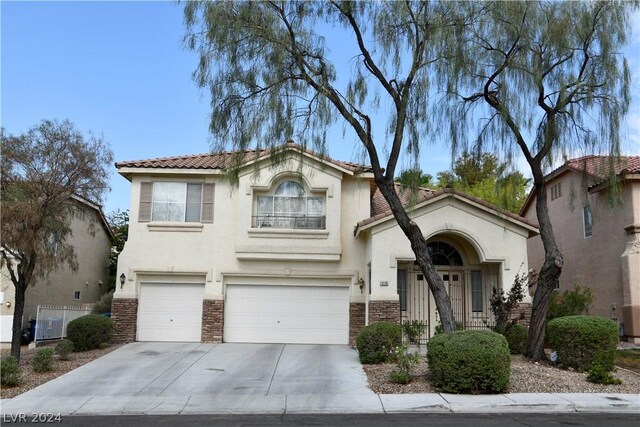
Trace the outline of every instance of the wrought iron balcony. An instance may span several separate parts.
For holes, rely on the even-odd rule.
[[[252,228],[268,228],[291,229],[326,229],[326,216],[317,215],[295,216],[263,215],[256,216],[252,216]]]

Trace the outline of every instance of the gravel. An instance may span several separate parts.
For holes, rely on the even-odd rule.
[[[508,392],[513,393],[640,393],[640,374],[620,368],[615,371],[613,376],[622,380],[622,385],[604,385],[591,383],[586,380],[586,374],[558,368],[548,364],[539,362],[532,362],[520,355],[514,355],[512,359],[512,368],[510,384]],[[406,385],[395,384],[389,381],[389,373],[395,369],[395,364],[363,365],[368,378],[370,388],[377,393],[391,394],[408,393],[434,393],[438,391],[427,382],[428,365],[424,357],[412,373],[412,382]]]
[[[81,366],[98,358],[122,346],[122,344],[113,344],[103,348],[84,352],[71,353],[70,360],[65,361],[59,360],[58,356],[54,356],[53,367],[53,371],[41,373],[34,373],[31,366],[31,361],[40,347],[37,349],[22,352],[20,361],[20,365],[22,373],[22,380],[20,385],[15,387],[10,387],[2,386],[0,389],[0,399],[11,398],[23,393]]]

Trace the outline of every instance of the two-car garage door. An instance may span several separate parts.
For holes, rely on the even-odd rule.
[[[326,286],[239,285],[227,285],[226,290],[224,325],[224,341],[229,342],[324,344],[348,344],[349,310],[349,287]]]

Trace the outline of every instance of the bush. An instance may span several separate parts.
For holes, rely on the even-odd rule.
[[[420,355],[418,352],[414,353],[408,353],[405,345],[395,348],[394,357],[397,367],[398,368],[390,373],[390,377],[391,381],[400,384],[408,384],[411,380],[411,371],[414,365],[418,364],[420,360]]]
[[[464,330],[435,336],[427,343],[427,356],[429,367],[431,383],[440,391],[451,393],[501,393],[506,391],[509,384],[511,368],[511,357],[506,338],[495,332],[479,330]]]
[[[52,370],[52,361],[54,352],[54,348],[44,348],[39,350],[38,350],[31,363],[34,372],[40,373],[43,372],[47,372]]]
[[[113,290],[102,295],[100,299],[93,305],[92,309],[92,313],[97,314],[106,313],[111,312],[111,308],[113,297],[115,291]]]
[[[101,315],[95,314],[90,314],[78,318],[70,322],[67,327],[67,338],[73,342],[74,347],[74,351],[84,351],[99,348],[102,343],[110,340],[113,328],[113,324],[111,319]]]
[[[562,295],[558,295],[558,291],[554,291],[549,307],[547,319],[550,320],[561,317],[580,315],[587,313],[590,306],[593,300],[592,290],[590,288],[577,285],[574,285],[574,289],[570,291],[565,290]]]
[[[434,336],[437,335],[442,334],[443,332],[443,328],[442,324],[437,324],[434,330]],[[461,322],[455,322],[457,332],[458,331],[463,330],[463,326]]]
[[[492,293],[490,299],[490,307],[496,323],[496,328],[502,328],[510,322],[513,312],[524,298],[525,294],[525,289],[529,288],[529,281],[527,275],[523,273],[522,275],[515,275],[514,282],[507,294],[497,288],[492,288]]]
[[[602,317],[590,316],[568,316],[554,319],[548,322],[546,331],[550,347],[557,352],[559,363],[565,367],[570,367],[581,372],[588,370],[592,364],[599,364],[608,371],[612,371],[614,367],[615,353],[618,340],[618,325],[613,321]]]
[[[356,345],[361,363],[368,364],[377,364],[386,362],[391,359],[395,349],[401,345],[402,341],[402,329],[400,325],[387,322],[379,322],[370,324],[361,330],[356,339]]]
[[[69,356],[72,351],[73,351],[74,347],[73,342],[67,339],[64,339],[57,344],[55,348],[55,353],[58,354],[61,360],[69,360]]]
[[[417,320],[409,321],[407,320],[402,323],[402,328],[403,332],[407,339],[408,343],[419,343],[420,338],[424,333],[427,326],[426,322]]]
[[[528,329],[523,325],[515,323],[510,323],[498,328],[494,331],[504,336],[507,340],[509,348],[511,354],[523,354],[525,350],[528,337]]]
[[[406,372],[398,371],[392,371],[389,375],[391,382],[398,384],[408,384],[411,380],[410,374]]]
[[[622,382],[620,379],[613,377],[607,369],[601,365],[596,363],[591,366],[588,372],[587,379],[588,381],[593,383],[609,385],[616,384],[621,384]]]
[[[10,387],[19,385],[21,381],[21,372],[18,361],[15,357],[11,356],[7,356],[0,361],[0,383],[2,386],[6,386]]]

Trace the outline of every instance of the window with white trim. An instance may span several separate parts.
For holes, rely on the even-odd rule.
[[[169,182],[142,182],[140,188],[139,222],[179,222],[192,223],[196,222],[207,223],[213,222],[213,214],[214,184],[205,183]]]
[[[320,195],[308,194],[300,183],[293,181],[285,181],[278,185],[273,194],[258,195],[256,199],[256,213],[251,224],[255,228],[263,228],[268,227],[286,229],[326,229],[325,211],[325,197]]]

